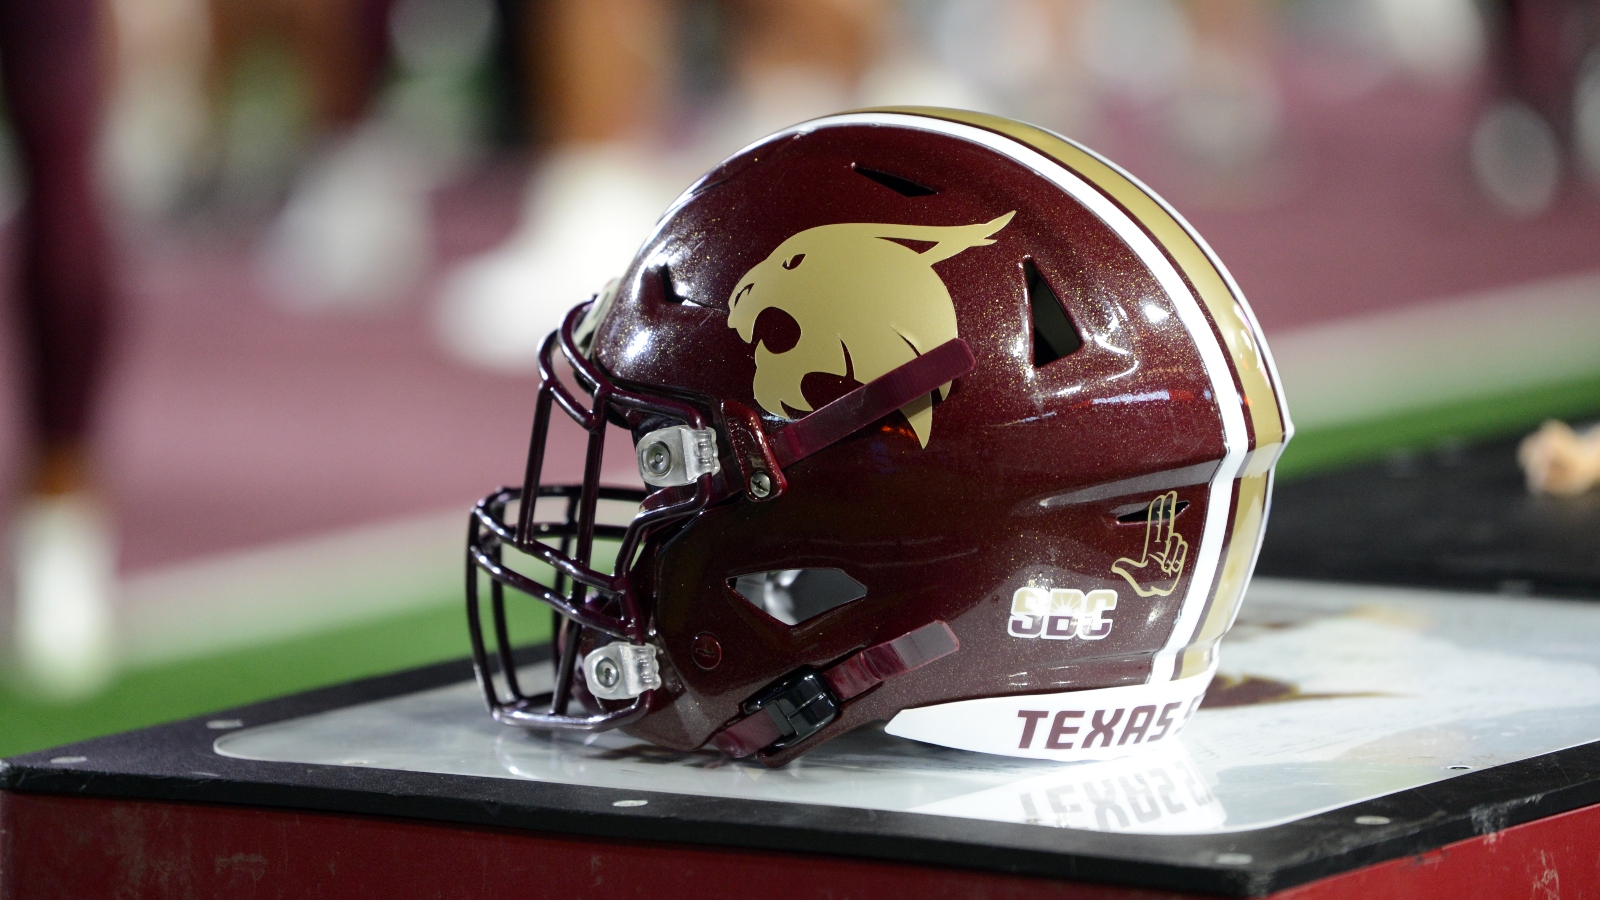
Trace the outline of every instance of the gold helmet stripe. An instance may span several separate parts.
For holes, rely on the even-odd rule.
[[[1272,472],[1244,474],[1238,479],[1233,521],[1228,545],[1217,581],[1217,588],[1204,615],[1201,626],[1181,655],[1177,677],[1186,677],[1204,672],[1210,664],[1211,650],[1230,627],[1242,602],[1249,573],[1253,570],[1266,518]]]
[[[1242,475],[1267,471],[1290,430],[1280,403],[1281,393],[1242,296],[1237,296],[1215,260],[1180,219],[1139,183],[1095,154],[1063,138],[1033,126],[987,114],[930,107],[905,107],[862,110],[930,117],[967,124],[997,132],[1025,144],[1068,167],[1121,205],[1166,251],[1195,290],[1220,333],[1242,388],[1253,435],[1252,454]]]

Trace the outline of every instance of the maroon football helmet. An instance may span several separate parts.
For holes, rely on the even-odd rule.
[[[1028,125],[974,113],[910,108],[845,114],[805,123],[742,150],[698,181],[670,208],[622,278],[573,312],[545,344],[526,481],[480,502],[469,533],[468,610],[477,671],[496,720],[567,731],[617,728],[670,749],[716,748],[776,766],[850,728],[887,720],[889,733],[969,750],[1056,759],[1110,757],[1171,740],[1198,705],[1253,568],[1269,504],[1273,464],[1292,431],[1270,356],[1238,287],[1190,226],[1143,185],[1082,146]],[[545,602],[556,610],[554,693],[529,696],[519,686],[507,622],[505,586]],[[554,405],[590,434],[583,485],[550,487],[540,480]],[[631,432],[645,492],[599,486],[606,433],[613,426]],[[628,524],[601,524],[600,503],[638,504]],[[612,574],[594,563],[596,537],[620,542]],[[480,617],[479,581],[490,584],[490,621]]]

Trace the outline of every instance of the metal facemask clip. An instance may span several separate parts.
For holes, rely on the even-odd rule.
[[[655,430],[648,433],[638,442],[636,449],[640,473],[646,484],[656,487],[676,487],[694,483],[703,475],[720,473],[721,467],[718,457],[715,431],[710,428],[694,428],[684,424]]]
[[[658,689],[661,685],[655,646],[620,643],[611,643],[591,651],[585,658],[583,665],[586,682],[591,693],[598,698],[609,700],[631,699],[647,691]]]

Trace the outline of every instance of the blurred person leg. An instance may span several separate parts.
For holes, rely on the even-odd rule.
[[[1469,143],[1473,175],[1488,198],[1503,211],[1520,217],[1542,213],[1553,201],[1564,169],[1563,146],[1572,134],[1574,105],[1588,23],[1581,0],[1501,0],[1486,5],[1491,97],[1476,123]]]
[[[1274,71],[1275,36],[1277,31],[1272,4],[1266,0],[1189,0],[1188,11],[1194,30],[1194,47],[1185,76],[1179,81],[1169,123],[1174,143],[1204,173],[1223,178],[1236,187],[1239,176],[1259,176],[1265,163],[1278,152],[1282,137],[1282,102]]]
[[[1176,169],[1175,177],[1187,183],[1184,193],[1224,206],[1257,205],[1279,195],[1283,182],[1283,106],[1276,68],[1278,18],[1275,0],[1090,0],[1074,25],[1076,51],[1082,58],[1089,90],[1115,133],[1132,126],[1131,138],[1141,144],[1140,150]]]
[[[680,5],[657,0],[597,0],[585,3],[551,3],[532,21],[539,30],[539,95],[547,99],[544,120],[551,148],[532,182],[522,229],[506,246],[454,273],[442,293],[439,322],[444,344],[462,359],[490,367],[525,370],[533,365],[540,344],[568,309],[620,274],[655,220],[695,173],[748,142],[795,122],[856,106],[857,90],[880,45],[887,5],[883,0],[726,0],[721,4],[733,83],[706,134],[688,151],[668,156],[660,151],[670,118],[680,105],[674,91],[681,66],[677,40]]]
[[[581,3],[549,2],[534,8],[527,19],[534,95],[549,147],[530,181],[520,228],[502,247],[462,265],[448,277],[442,289],[437,321],[442,344],[458,358],[481,366],[514,370],[532,368],[540,344],[569,308],[590,296],[622,271],[660,213],[685,184],[659,160],[664,128],[675,101],[676,5],[664,0],[587,0]]]
[[[974,35],[968,34],[948,43],[940,25],[951,16],[932,13],[949,11],[950,5],[933,9],[905,4],[893,4],[885,18],[880,48],[872,62],[861,75],[857,95],[860,107],[903,106],[929,106],[974,110],[999,109],[984,86],[963,64],[974,58],[984,58],[981,48],[972,48]],[[954,54],[946,52],[952,46],[957,50]]]
[[[1600,40],[1597,40],[1594,47],[1588,52],[1580,72],[1574,96],[1574,154],[1581,171],[1592,189],[1600,190]],[[1592,4],[1596,10],[1596,16],[1600,19],[1600,4]]]
[[[1094,128],[1095,98],[1079,47],[1083,16],[1091,0],[948,0],[940,5],[902,6],[891,19],[902,28],[909,24],[923,35],[924,52],[936,62],[936,71],[918,76],[914,69],[898,72],[893,62],[876,64],[865,76],[863,99],[867,105],[924,105],[917,96],[931,87],[944,90],[946,97],[934,97],[926,104],[999,113],[1082,139]],[[905,52],[891,46],[890,55]],[[913,76],[922,84],[908,83]]]
[[[284,52],[296,68],[309,129],[315,134],[337,133],[363,120],[382,79],[387,59],[387,20],[393,0],[209,0],[209,89],[221,120],[229,119],[228,104],[238,102],[236,83],[255,53]]]
[[[207,78],[216,132],[213,138],[214,202],[224,212],[251,218],[274,204],[289,186],[309,146],[349,130],[366,116],[383,78],[387,61],[387,15],[392,0],[208,0],[210,51]]]
[[[475,140],[473,114],[477,77],[494,39],[496,11],[492,0],[213,0],[218,48],[215,83],[225,85],[250,54],[278,44],[303,74],[305,133],[292,142],[293,170],[282,176],[287,197],[264,238],[257,267],[270,297],[296,312],[383,308],[402,298],[432,261],[432,189],[461,166]],[[242,165],[244,188],[231,192],[249,198],[274,193],[274,164]]]
[[[205,168],[197,198],[202,209],[226,222],[259,214],[282,191],[309,120],[305,73],[291,49],[294,39],[293,0],[208,0],[209,50],[205,79],[211,113],[211,133],[206,141]]]
[[[380,86],[388,56],[388,23],[393,0],[295,0],[291,8],[295,51],[306,66],[312,90],[312,104],[315,127],[321,133],[342,131],[359,124],[367,115]]]
[[[719,157],[737,151],[741,146],[799,121],[855,107],[859,85],[880,54],[887,30],[889,6],[881,0],[726,0],[730,27],[732,84],[727,101]]]
[[[317,145],[297,176],[282,210],[262,246],[261,269],[271,297],[299,312],[387,308],[403,297],[429,265],[432,254],[432,190],[464,161],[474,138],[468,111],[473,80],[490,50],[496,14],[489,0],[346,0],[343,13],[330,17],[326,3],[301,0],[314,14],[318,42],[301,42],[321,98]]]
[[[112,282],[110,252],[96,190],[95,147],[99,118],[102,66],[97,0],[63,0],[48,4],[9,0],[0,4],[0,73],[25,169],[27,196],[18,221],[19,282],[14,289],[24,335],[29,423],[35,448],[28,495],[12,524],[11,545],[16,607],[14,625],[16,660],[23,674],[41,690],[59,696],[81,695],[100,686],[111,672],[115,540],[110,517],[98,499],[89,468],[89,426],[111,321]]]
[[[100,143],[111,209],[134,223],[156,222],[177,211],[196,185],[193,181],[211,122],[204,81],[210,46],[208,0],[108,0],[105,31],[114,35],[115,63],[109,84]]]

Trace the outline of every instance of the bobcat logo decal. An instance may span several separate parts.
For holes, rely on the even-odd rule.
[[[762,342],[755,347],[754,397],[771,414],[791,419],[790,410],[811,411],[800,385],[807,374],[851,375],[864,384],[959,336],[950,293],[932,266],[968,249],[993,244],[993,237],[1012,219],[1014,211],[984,223],[956,226],[845,223],[812,227],[790,237],[742,277],[730,298],[728,323],[746,343],[753,342],[757,318],[765,309],[778,308],[791,316],[801,331],[797,345],[777,353]],[[931,430],[932,395],[927,395],[901,408],[923,447],[927,445]],[[919,253],[898,240],[933,244]]]

